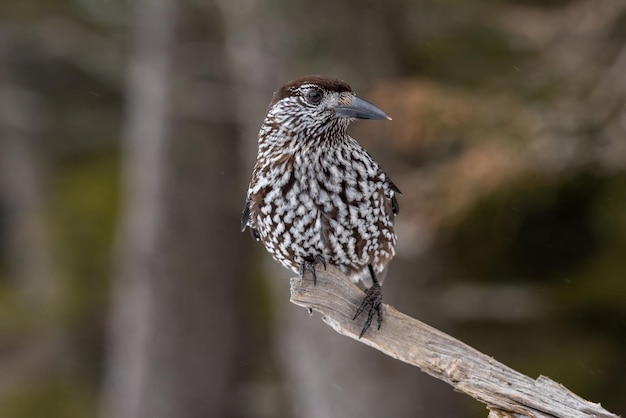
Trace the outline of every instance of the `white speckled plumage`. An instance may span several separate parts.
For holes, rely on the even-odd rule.
[[[356,281],[369,276],[368,263],[380,274],[393,256],[396,239],[393,225],[398,206],[395,195],[398,190],[385,173],[371,157],[346,131],[351,118],[337,116],[336,108],[350,105],[355,96],[348,85],[336,79],[317,76],[310,76],[290,82],[276,92],[259,133],[259,150],[248,192],[241,228],[250,227],[273,257],[285,267],[299,273],[304,262],[314,262],[317,256],[322,256],[327,263],[334,265]]]

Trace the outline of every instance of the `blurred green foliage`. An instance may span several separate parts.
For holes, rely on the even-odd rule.
[[[54,226],[55,254],[62,272],[65,300],[63,304],[63,316],[71,322],[80,321],[99,307],[99,315],[104,314],[104,308],[108,299],[108,284],[113,257],[112,251],[117,209],[119,201],[119,167],[117,155],[103,153],[90,158],[84,156],[76,161],[66,162],[61,166],[55,176],[51,206],[51,220],[50,224]]]

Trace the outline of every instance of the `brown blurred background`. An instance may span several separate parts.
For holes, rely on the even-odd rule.
[[[1,0],[0,7],[0,416],[4,418],[271,417],[486,417],[485,407],[417,370],[334,333],[319,317],[288,303],[289,272],[282,270],[249,235],[239,232],[239,219],[256,151],[256,135],[273,90],[290,79],[313,72],[337,76],[393,117],[393,122],[358,122],[351,132],[382,165],[401,189],[398,254],[385,284],[386,302],[451,334],[529,376],[546,375],[615,413],[626,415],[626,4],[621,0],[390,0],[386,1],[276,0],[135,0]]]

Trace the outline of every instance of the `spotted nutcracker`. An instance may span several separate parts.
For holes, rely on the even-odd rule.
[[[363,147],[347,134],[348,124],[355,119],[391,119],[379,108],[355,96],[350,86],[341,80],[324,76],[312,75],[291,81],[277,90],[274,95],[259,133],[257,160],[247,194],[241,222],[242,232],[248,227],[256,239],[261,241],[272,256],[285,267],[303,276],[308,270],[316,280],[315,265],[333,265],[356,282],[361,281],[367,288],[365,298],[355,314],[354,320],[367,308],[368,317],[360,335],[364,335],[376,313],[379,330],[382,323],[382,289],[377,274],[382,274],[395,253],[396,235],[394,231],[394,219],[399,209],[396,194],[399,190]]]

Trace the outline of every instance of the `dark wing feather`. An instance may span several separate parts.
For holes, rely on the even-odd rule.
[[[245,206],[242,213],[241,224],[241,231],[244,232],[247,226],[248,228],[249,226],[251,234],[254,239],[258,241],[260,238],[258,231],[254,228],[248,225],[250,218],[250,202],[249,198],[246,198]]]
[[[393,214],[396,215],[399,213],[399,205],[396,197],[394,192],[394,194],[391,199],[392,209]],[[389,181],[388,182],[390,189],[399,194],[403,194],[400,190],[393,182]]]
[[[250,215],[250,202],[249,198],[246,198],[246,200],[244,208],[242,213],[241,224],[241,230],[243,233],[248,225],[248,223]]]

